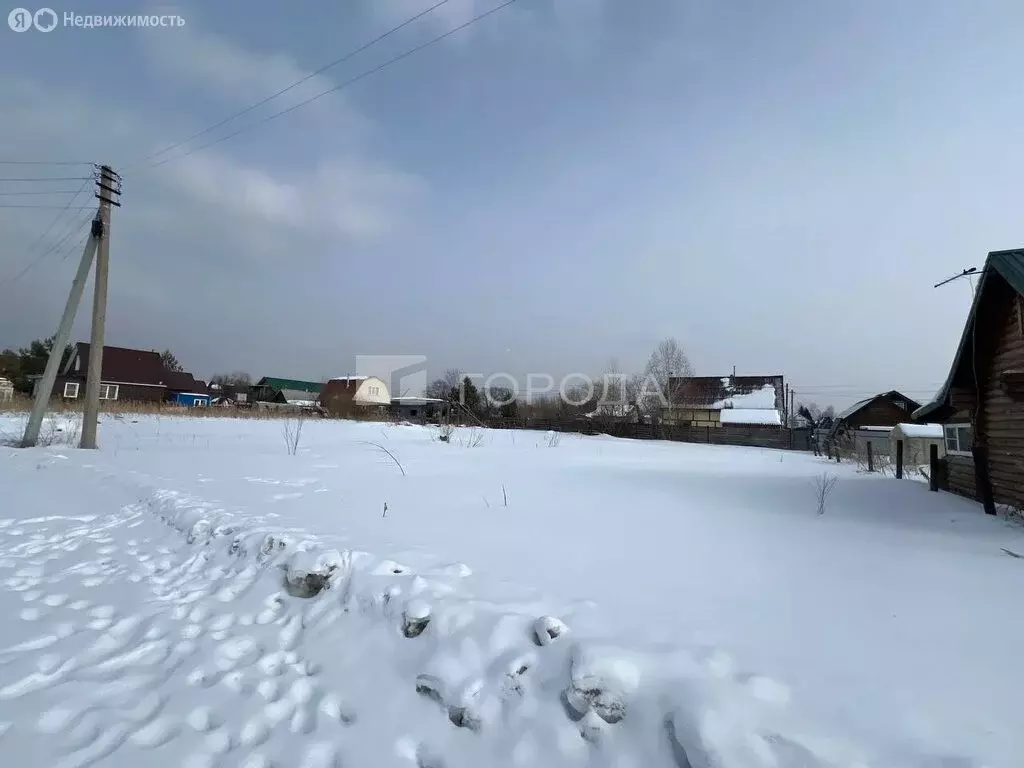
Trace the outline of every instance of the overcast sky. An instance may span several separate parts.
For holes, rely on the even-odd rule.
[[[972,296],[966,279],[935,290],[938,280],[982,261],[989,250],[1024,246],[1021,187],[1024,177],[1023,4],[1014,0],[789,0],[785,2],[685,0],[525,0],[353,86],[207,149],[150,169],[141,159],[269,95],[384,31],[435,0],[348,0],[336,3],[227,2],[162,6],[96,0],[54,9],[82,14],[177,13],[184,28],[0,31],[0,159],[108,161],[124,175],[123,207],[114,212],[107,342],[116,345],[172,350],[197,377],[240,368],[258,376],[317,378],[350,373],[357,354],[423,354],[435,374],[452,365],[477,372],[600,372],[612,356],[627,370],[640,368],[661,337],[678,337],[698,374],[784,374],[802,399],[841,407],[869,393],[896,388],[924,402],[946,376]],[[3,283],[39,253],[31,248],[58,211],[0,207],[0,347],[24,344],[55,329],[78,255],[62,248],[15,283]],[[163,157],[172,157],[346,80],[500,2],[451,0],[429,17],[271,103]],[[67,175],[67,169],[0,166],[0,177]],[[1,192],[78,189],[79,185],[0,182]],[[3,195],[0,205],[68,202],[64,197]],[[86,305],[75,327],[75,340],[88,340]]]

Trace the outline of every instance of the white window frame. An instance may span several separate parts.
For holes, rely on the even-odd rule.
[[[119,395],[119,385],[114,384],[100,383],[99,400],[117,400]],[[113,392],[111,397],[111,391]]]
[[[64,383],[63,398],[68,399],[78,399],[80,388],[80,383],[78,382],[68,381]],[[69,393],[69,388],[72,388],[73,393]]]
[[[944,424],[944,444],[947,455],[972,457],[971,445],[964,446],[960,444],[960,434],[959,430],[964,429],[968,430],[969,438],[973,443],[973,426],[968,422],[958,422],[952,423]],[[956,449],[950,449],[950,439],[951,433],[956,444]]]

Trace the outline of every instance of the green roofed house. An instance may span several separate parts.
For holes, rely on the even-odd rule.
[[[316,405],[324,386],[323,383],[272,377],[262,377],[252,388],[252,401],[258,402],[311,407]]]
[[[998,503],[1024,510],[1024,249],[991,252],[980,275],[973,301],[948,377],[933,401],[915,411],[913,417],[916,422],[937,422],[943,424],[946,453],[943,485],[949,490],[982,501],[987,512],[994,514]]]

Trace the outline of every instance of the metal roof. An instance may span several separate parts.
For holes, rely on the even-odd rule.
[[[305,392],[319,394],[323,389],[323,384],[319,383],[271,377],[264,377],[259,380],[256,386],[266,386],[278,390],[300,390]]]
[[[974,297],[953,361],[946,379],[933,401],[913,412],[912,418],[919,420],[935,412],[946,403],[953,379],[959,367],[961,358],[971,335],[977,309],[983,296],[991,274],[998,274],[1019,294],[1024,295],[1024,249],[1007,250],[990,252],[988,256],[975,292]]]

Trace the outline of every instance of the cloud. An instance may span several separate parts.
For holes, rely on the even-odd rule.
[[[301,108],[306,130],[314,120],[335,136],[354,140],[365,138],[371,127],[370,121],[351,105],[341,92],[326,93],[344,81],[331,79],[332,70],[316,75],[300,66],[291,56],[277,51],[259,52],[245,49],[220,36],[190,26],[177,30],[174,34],[148,35],[139,41],[142,54],[158,75],[185,87],[188,95],[194,97],[197,88],[215,98],[217,106],[200,128],[217,123],[227,117],[303,80],[285,93],[225,125],[220,133],[230,133],[289,107],[315,99]],[[203,144],[218,134],[213,132],[196,141]],[[280,119],[293,120],[291,113]],[[186,130],[186,136],[198,132]]]
[[[336,332],[329,330],[381,274],[380,261],[367,255],[401,227],[425,190],[424,180],[397,167],[372,146],[372,122],[338,95],[283,118],[287,139],[268,131],[253,131],[246,142],[231,141],[149,170],[139,159],[181,137],[170,125],[185,124],[185,135],[218,119],[244,102],[266,95],[304,75],[294,61],[278,53],[256,54],[215,36],[194,32],[153,47],[149,58],[164,83],[169,75],[185,92],[203,90],[218,104],[211,115],[195,115],[192,99],[169,100],[166,89],[136,86],[133,99],[120,99],[91,80],[62,79],[59,86],[28,77],[0,76],[0,97],[5,105],[0,142],[25,157],[108,161],[124,173],[123,207],[114,214],[108,336],[110,344],[174,349],[189,366],[206,375],[219,368],[250,367],[261,371],[271,354],[274,368],[312,376],[324,365],[345,368]],[[78,257],[69,247],[51,255],[12,290],[0,284],[0,345],[18,344],[52,332]],[[0,257],[0,281],[17,272],[31,256],[27,250],[58,212],[0,210],[7,241]],[[330,79],[318,76],[296,90],[298,97],[331,85]],[[75,338],[87,336],[87,311],[80,310]],[[327,153],[315,154],[309,145],[330,134]],[[56,233],[80,219],[82,210],[65,216]],[[91,186],[75,204],[93,204]]]
[[[226,157],[193,155],[167,166],[166,181],[196,202],[220,208],[224,213],[256,222],[268,227],[286,227],[306,235],[338,235],[349,238],[370,238],[384,234],[396,223],[399,210],[413,199],[424,186],[421,180],[383,165],[374,165],[357,157],[332,159],[319,164],[302,177],[292,180],[273,175],[264,170],[238,164]]]

